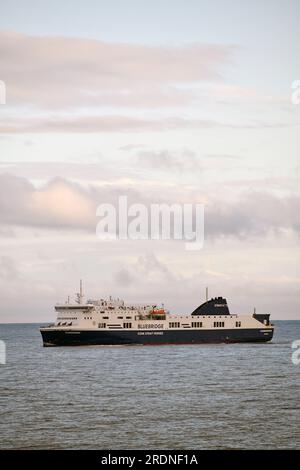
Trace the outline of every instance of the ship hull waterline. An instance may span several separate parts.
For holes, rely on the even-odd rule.
[[[190,330],[192,329],[181,330],[147,331],[129,330],[106,331],[90,330],[65,330],[49,328],[47,329],[41,329],[44,347],[59,346],[115,345],[162,345],[220,343],[268,342],[272,340],[273,334],[273,329],[260,329],[256,328],[229,330],[230,329],[214,330]]]

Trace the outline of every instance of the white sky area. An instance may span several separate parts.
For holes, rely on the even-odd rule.
[[[79,278],[84,279],[88,297],[121,296],[125,301],[162,303],[174,313],[189,313],[204,300],[206,285],[211,296],[226,296],[232,313],[250,313],[255,306],[258,313],[271,313],[273,319],[300,319],[299,289],[300,285],[299,250],[300,208],[299,169],[300,104],[292,104],[293,82],[300,79],[300,2],[289,0],[245,1],[155,0],[150,2],[86,0],[66,1],[0,0],[0,79],[6,84],[6,104],[0,107],[0,322],[38,322],[54,320],[53,305],[78,289]],[[115,203],[119,195],[127,195],[131,203],[203,203],[205,207],[205,240],[203,250],[187,252],[183,241],[101,241],[96,238],[96,207],[103,202]]]

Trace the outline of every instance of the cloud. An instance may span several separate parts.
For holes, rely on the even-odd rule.
[[[16,177],[8,174],[0,175],[0,204],[1,224],[9,225],[56,228],[72,229],[87,229],[91,227],[95,216],[95,210],[93,202],[89,194],[77,185],[58,178],[53,180],[40,189],[36,189],[27,179]]]
[[[123,287],[127,287],[134,284],[136,280],[136,277],[126,268],[122,268],[117,272],[115,276],[115,280],[118,285]]]
[[[0,259],[0,279],[7,281],[14,281],[19,278],[19,273],[15,262],[13,258],[8,256],[1,256]]]
[[[251,192],[241,194],[239,200],[233,203],[226,203],[219,200],[210,202],[207,204],[205,221],[208,233],[211,237],[228,236],[235,236],[245,238],[251,235],[257,236],[266,235],[270,230],[278,233],[290,229],[297,233],[300,233],[300,198],[295,196],[281,198],[266,192]]]
[[[146,147],[146,144],[139,143],[141,144],[130,144],[124,145],[119,147],[119,150],[124,151],[129,151],[138,149]]]
[[[27,117],[6,117],[0,120],[0,133],[49,133],[53,132],[58,133],[76,133],[115,132],[141,132],[145,131],[156,132],[178,129],[209,128],[222,127],[235,127],[233,126],[220,123],[208,120],[183,118],[174,116],[165,118],[156,119],[133,117],[117,115],[82,116],[70,117],[57,115],[52,117],[41,117],[37,118]]]
[[[67,115],[63,113],[59,113],[45,116],[34,117],[30,116],[7,116],[0,117],[0,134],[39,133],[90,133],[113,132],[155,132],[170,131],[180,129],[213,129],[217,128],[232,129],[255,129],[272,128],[299,127],[300,123],[290,124],[279,122],[275,123],[255,122],[248,122],[240,123],[215,121],[207,119],[203,119],[188,117],[173,116],[156,118],[136,117],[125,115],[99,114],[101,115]]]
[[[228,161],[232,160],[234,161],[242,159],[240,158],[242,157],[237,155],[223,154],[210,154],[206,155],[206,158],[210,160],[215,160],[220,161],[218,160],[224,161]]]
[[[198,171],[201,167],[200,162],[195,153],[187,149],[180,152],[171,152],[167,150],[155,151],[145,150],[138,152],[137,157],[137,163],[143,167],[149,168],[160,169],[167,171],[172,171],[174,170],[178,172],[187,171]]]
[[[0,162],[0,173],[13,173],[14,176],[24,177],[30,180],[36,180],[45,182],[58,177],[64,178],[68,177],[69,180],[78,180],[83,181],[90,180],[97,181],[97,184],[108,184],[125,178],[130,179],[131,173],[126,168],[126,174],[122,167],[117,168],[116,165],[108,164],[105,160],[105,165],[101,164],[101,157],[99,157],[98,163],[92,162],[93,157],[90,158],[91,162],[89,162],[88,156],[81,161],[73,159],[67,162],[55,161],[7,162]]]
[[[176,187],[173,193],[167,192],[162,185],[159,192],[155,191],[155,201],[149,192],[142,189],[138,190],[129,186],[112,185],[97,187],[91,184],[84,187],[62,178],[53,179],[42,187],[36,188],[26,179],[3,173],[0,177],[0,224],[6,229],[11,226],[24,226],[66,230],[83,230],[94,233],[97,221],[96,215],[96,208],[100,203],[107,202],[117,205],[119,195],[128,195],[128,204],[135,203],[141,203],[147,206],[151,203],[166,202],[170,204],[181,202],[186,203],[186,192],[181,193],[180,188]],[[299,233],[300,227],[300,197],[279,197],[266,192],[249,192],[240,194],[239,199],[231,202],[211,198],[205,202],[205,237],[214,238],[232,236],[241,238],[264,235],[270,231],[277,233],[289,230]],[[200,193],[196,195],[193,189],[194,200],[199,202]]]
[[[154,253],[149,253],[139,257],[135,265],[135,269],[141,276],[149,281],[154,280],[156,281],[170,279],[168,280],[172,280],[176,278],[176,277],[164,263],[156,257]]]
[[[0,32],[0,43],[1,77],[7,85],[8,102],[12,104],[32,104],[39,107],[73,107],[102,105],[149,106],[176,105],[191,100],[189,92],[176,89],[173,85],[220,78],[221,68],[230,61],[233,50],[232,46],[201,44],[195,43],[183,46],[151,46],[120,43],[111,43],[90,39],[47,36],[31,36],[14,32]]]

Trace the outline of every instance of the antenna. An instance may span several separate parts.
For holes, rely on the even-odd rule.
[[[206,287],[206,301],[208,301],[208,287]]]
[[[84,294],[83,291],[83,282],[84,281],[80,280],[80,302],[82,305],[83,301]]]
[[[83,289],[83,283],[81,279],[80,281],[80,292],[76,294],[77,300],[76,298],[76,302],[79,304],[82,304],[83,302],[83,296],[84,298]]]

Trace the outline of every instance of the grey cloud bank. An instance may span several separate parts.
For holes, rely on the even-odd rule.
[[[190,202],[199,203],[204,202],[205,208],[205,237],[215,237],[234,236],[244,238],[251,236],[261,236],[266,234],[270,231],[282,233],[286,230],[299,233],[300,221],[300,198],[295,196],[285,197],[279,197],[267,192],[247,192],[241,193],[238,199],[230,203],[214,198],[207,200],[199,189],[198,198],[193,189],[189,201],[185,200],[186,192],[181,194],[179,189],[174,189],[173,195],[165,191],[164,187],[156,188],[156,201],[153,200],[153,195],[147,195],[139,189],[133,189],[131,185],[105,185],[100,187],[90,184],[85,186],[60,178],[53,179],[41,187],[37,188],[26,178],[17,177],[10,174],[0,174],[0,225],[6,226],[23,226],[65,230],[73,229],[87,231],[91,233],[95,230],[97,221],[96,214],[96,207],[102,203],[110,203],[117,206],[119,196],[127,195],[129,204],[140,203],[148,207],[150,203],[185,203]]]

